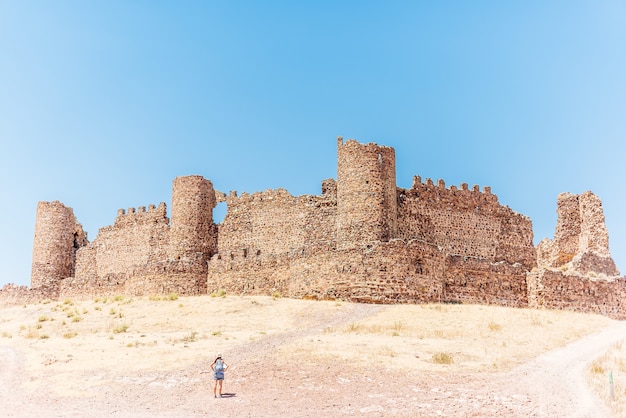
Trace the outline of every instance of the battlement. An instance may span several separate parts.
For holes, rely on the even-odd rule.
[[[116,218],[114,222],[114,227],[122,227],[129,224],[160,223],[170,223],[166,215],[167,209],[165,202],[161,202],[158,206],[151,204],[147,208],[144,206],[140,206],[136,208],[132,207],[127,209],[118,209]]]
[[[423,183],[421,176],[414,176],[411,189],[421,194],[431,194],[435,196],[439,199],[471,199],[472,201],[481,200],[490,203],[498,203],[497,195],[493,194],[490,186],[484,186],[481,193],[479,185],[473,185],[470,190],[468,183],[461,183],[460,188],[454,185],[447,188],[444,179],[438,179],[436,185],[431,178],[426,178]]]

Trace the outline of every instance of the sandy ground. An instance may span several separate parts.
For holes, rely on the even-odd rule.
[[[219,414],[226,417],[400,416],[447,417],[609,417],[609,412],[587,387],[585,372],[591,361],[613,344],[626,338],[626,324],[600,317],[575,314],[541,313],[492,307],[404,307],[262,298],[211,298],[207,296],[163,301],[147,300],[65,301],[0,309],[0,415],[13,417],[54,416],[70,417],[131,416],[148,417],[203,416]],[[223,398],[214,399],[209,365],[216,352],[221,352],[231,366],[226,375]],[[436,364],[431,356],[450,346],[454,364]],[[513,317],[528,321],[528,329],[521,329]],[[557,336],[561,329],[569,329],[566,336]],[[431,319],[442,326],[438,326],[424,323]],[[480,323],[476,331],[467,325]]]

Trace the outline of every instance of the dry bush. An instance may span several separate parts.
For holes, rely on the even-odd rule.
[[[126,324],[123,324],[119,325],[112,329],[113,333],[124,333],[128,330],[129,326]]]
[[[448,353],[443,352],[439,352],[432,355],[432,362],[436,364],[450,364],[454,363],[454,361],[452,355]]]
[[[615,344],[606,352],[592,362],[588,370],[588,378],[595,393],[603,400],[610,410],[612,415],[621,417],[626,415],[626,348],[622,342]],[[611,377],[613,381],[613,399],[611,399]]]

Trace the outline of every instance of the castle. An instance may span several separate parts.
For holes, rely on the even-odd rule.
[[[531,219],[500,204],[489,187],[450,186],[415,176],[410,190],[396,187],[395,149],[371,143],[366,144],[338,138],[337,180],[323,180],[320,195],[293,196],[282,189],[247,194],[223,193],[214,189],[212,182],[200,176],[182,176],[173,180],[171,219],[167,218],[166,203],[118,211],[114,224],[100,229],[96,238],[90,243],[70,208],[59,202],[40,202],[37,208],[30,289],[9,285],[0,290],[0,300],[114,294],[142,295],[176,293],[190,295],[211,293],[221,289],[234,294],[278,294],[295,298],[337,299],[374,303],[414,303],[437,302],[491,304],[520,307],[544,307],[599,313],[618,319],[626,319],[626,278],[620,276],[610,254],[601,201],[589,191],[580,195],[560,194],[557,204],[558,220],[554,240],[545,240],[534,248]],[[224,200],[228,206],[225,219],[217,225],[213,220],[213,209]]]

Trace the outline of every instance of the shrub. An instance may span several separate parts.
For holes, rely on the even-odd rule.
[[[114,301],[118,302],[123,300],[124,298],[124,296],[122,295],[117,295],[114,297]]]
[[[394,322],[392,329],[395,331],[401,331],[404,327],[404,325],[402,321],[398,321]]]
[[[353,323],[348,324],[345,328],[345,332],[349,332],[347,333],[353,332],[357,333],[358,332],[361,330],[361,326],[358,324],[353,322]]]
[[[63,335],[64,338],[69,339],[74,338],[77,334],[78,333],[74,331],[70,331],[64,334]]]
[[[118,326],[113,329],[113,333],[125,333],[129,327],[127,324],[123,324]]]
[[[49,320],[50,319],[46,316],[43,316],[43,315],[38,318],[38,322],[44,322]]]
[[[438,364],[450,364],[454,363],[452,355],[442,352],[440,352],[438,353],[433,354],[432,359],[433,363]]]
[[[499,331],[503,328],[502,327],[501,325],[496,323],[492,321],[488,324],[488,329],[491,331]]]
[[[190,334],[182,338],[182,341],[187,342],[191,342],[196,341],[196,337],[198,333],[195,331],[191,331]]]
[[[29,326],[27,334],[26,333],[25,338],[30,339],[37,338],[39,337],[39,333],[31,328]]]
[[[282,296],[280,292],[276,291],[273,291],[271,295],[273,299],[280,299]]]
[[[594,361],[590,367],[591,373],[596,374],[604,374],[605,372],[604,368],[601,365],[598,361]]]
[[[178,293],[170,293],[167,297],[168,300],[173,301],[178,299],[179,297]]]
[[[225,297],[227,292],[226,291],[225,289],[220,289],[216,292],[211,293],[211,297]]]

